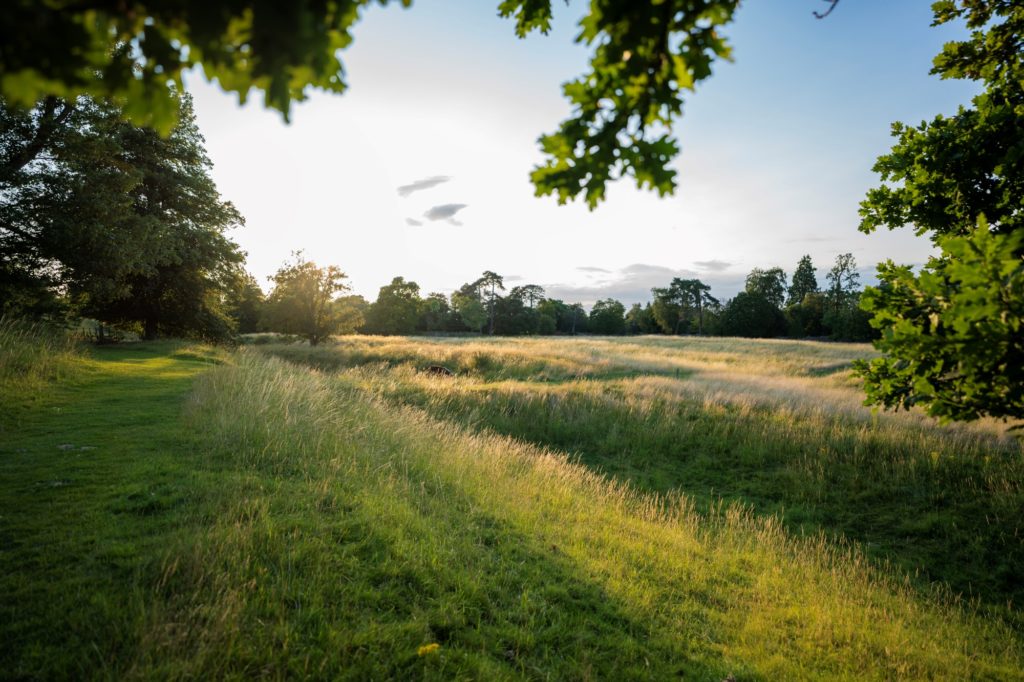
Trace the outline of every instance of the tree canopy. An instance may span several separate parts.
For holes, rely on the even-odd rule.
[[[347,275],[334,265],[322,267],[304,257],[300,251],[293,255],[294,261],[283,265],[272,278],[274,288],[268,298],[267,307],[269,321],[273,329],[304,336],[311,346],[315,346],[333,334],[350,332],[362,325],[362,315],[355,309],[340,299],[340,295],[350,289],[345,282]]]
[[[0,97],[26,108],[49,95],[71,100],[82,94],[118,101],[131,120],[169,132],[177,117],[172,91],[183,89],[182,72],[197,66],[208,80],[245,100],[253,88],[262,91],[265,105],[279,110],[287,121],[292,101],[304,100],[310,87],[340,94],[346,87],[340,52],[351,44],[353,27],[372,0],[325,0],[314,3],[284,3],[273,0],[236,0],[230,3],[108,0],[71,4],[13,0],[0,5]],[[592,209],[604,198],[608,182],[624,176],[663,195],[675,189],[675,172],[667,166],[680,150],[671,129],[682,112],[684,95],[709,76],[715,59],[730,59],[730,48],[719,29],[731,21],[740,0],[667,0],[645,4],[628,0],[593,0],[575,40],[592,48],[587,71],[562,87],[574,111],[555,131],[539,138],[546,160],[531,173],[538,195],[555,194],[560,203],[582,196]],[[498,14],[513,20],[519,37],[551,29],[552,0],[499,0]],[[377,4],[411,6],[411,0],[376,0]]]
[[[951,117],[939,116],[914,128],[897,122],[892,129],[897,144],[874,165],[885,184],[871,190],[861,205],[862,231],[911,225],[918,234],[929,233],[940,252],[918,273],[890,261],[879,267],[880,286],[864,293],[864,306],[875,315],[871,323],[883,333],[876,346],[888,356],[858,367],[865,380],[869,403],[892,407],[924,406],[930,413],[949,419],[972,419],[986,415],[1024,419],[1024,408],[1020,396],[1020,369],[1024,364],[1020,327],[1024,260],[1024,79],[1024,4],[1004,0],[940,1],[933,5],[937,25],[964,18],[971,33],[967,40],[947,43],[935,59],[932,73],[943,77],[980,81],[984,91]]]
[[[140,322],[147,338],[161,333],[223,337],[230,334],[232,325],[224,300],[244,256],[225,233],[244,221],[233,205],[222,200],[209,174],[210,167],[188,95],[177,98],[178,122],[166,137],[125,122],[118,107],[84,97],[64,104],[47,99],[30,110],[13,109],[0,102],[0,271],[0,289],[7,312],[40,312],[60,294],[63,306],[108,322]]]

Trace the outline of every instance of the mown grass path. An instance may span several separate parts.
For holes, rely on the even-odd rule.
[[[114,672],[114,661],[132,642],[144,599],[137,588],[157,571],[170,541],[193,515],[184,512],[213,486],[196,484],[204,474],[192,452],[180,418],[183,402],[195,376],[211,366],[211,357],[163,344],[95,350],[70,381],[51,384],[44,390],[0,397],[3,413],[0,434],[0,625],[0,678],[92,676],[99,671]]]

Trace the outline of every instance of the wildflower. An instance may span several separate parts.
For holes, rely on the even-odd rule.
[[[417,655],[421,657],[435,652],[440,649],[440,644],[436,643],[436,642],[420,646],[417,651]]]

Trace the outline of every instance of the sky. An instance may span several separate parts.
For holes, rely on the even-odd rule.
[[[610,186],[606,200],[593,212],[580,202],[559,207],[554,197],[535,198],[528,172],[543,159],[536,141],[570,113],[560,85],[585,71],[589,50],[573,41],[587,3],[554,1],[555,25],[549,34],[516,39],[512,22],[497,17],[497,0],[416,0],[412,8],[370,6],[354,29],[355,42],[342,54],[349,88],[342,96],[315,92],[294,107],[289,125],[254,92],[245,105],[195,75],[187,80],[219,190],[247,219],[232,236],[248,254],[247,266],[262,284],[297,250],[321,265],[336,264],[347,273],[352,291],[370,300],[396,275],[419,283],[422,293],[450,292],[489,269],[504,276],[506,285],[541,284],[549,296],[587,305],[610,296],[628,304],[650,300],[650,287],[666,286],[673,277],[700,277],[723,300],[739,292],[750,269],[779,266],[791,275],[801,255],[811,255],[821,284],[837,254],[852,252],[868,284],[877,261],[922,264],[931,252],[930,242],[907,229],[865,235],[857,231],[859,201],[879,180],[870,167],[891,146],[890,127],[895,120],[915,124],[969,103],[976,85],[929,76],[932,59],[944,43],[965,36],[961,26],[931,27],[930,0],[843,0],[824,21],[811,15],[829,4],[820,0],[747,0],[723,32],[733,46],[734,62],[716,62],[713,75],[689,95],[675,130],[683,151],[671,166],[679,172],[676,194],[661,198],[624,180]]]

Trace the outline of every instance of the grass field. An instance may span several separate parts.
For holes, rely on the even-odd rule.
[[[366,679],[738,679],[1023,679],[1024,645],[1020,619],[1024,452],[999,423],[941,428],[917,414],[872,414],[862,406],[847,363],[871,352],[866,346],[712,339],[394,339],[358,337],[320,348],[270,344],[228,352],[168,343],[97,349],[78,359],[61,344],[20,361],[26,369],[0,374],[0,639],[0,675],[9,679],[299,677]],[[459,376],[438,378],[418,371],[430,364],[449,365]]]

